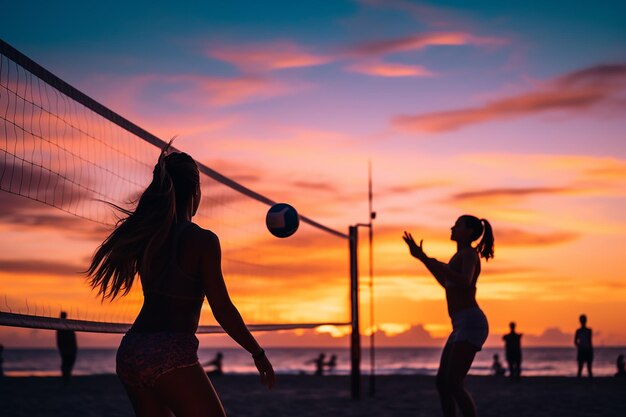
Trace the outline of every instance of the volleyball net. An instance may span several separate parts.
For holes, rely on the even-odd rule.
[[[79,331],[110,333],[124,333],[142,306],[142,297],[139,279],[127,296],[112,302],[101,302],[95,291],[90,290],[84,274],[94,250],[111,231],[119,215],[103,200],[129,209],[151,180],[153,167],[165,142],[69,85],[0,39],[0,226],[2,233],[0,244],[0,325],[49,329],[67,328]],[[265,214],[274,201],[199,162],[203,200],[194,220],[201,226],[213,230],[221,239],[224,275],[230,294],[252,330],[272,330],[310,328],[322,325],[347,325],[352,324],[349,279],[350,273],[348,235],[301,215],[300,229],[289,239],[276,239],[265,229]],[[198,332],[212,333],[221,331],[205,302]],[[58,319],[60,311],[68,312],[68,320]]]

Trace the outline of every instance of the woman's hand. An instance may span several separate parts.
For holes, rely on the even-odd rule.
[[[405,231],[403,236],[403,240],[408,244],[409,249],[412,256],[418,259],[423,260],[426,256],[423,250],[423,240],[420,240],[420,244],[418,246],[411,234]]]
[[[260,356],[253,359],[261,377],[261,383],[268,386],[271,390],[275,383],[275,374],[272,365],[269,360],[264,353]]]

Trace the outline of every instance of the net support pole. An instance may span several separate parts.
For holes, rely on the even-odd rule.
[[[361,348],[359,318],[359,289],[358,258],[358,230],[357,226],[349,226],[349,233],[350,261],[350,283],[351,305],[351,321],[352,325],[350,351],[351,349],[351,398],[357,400],[361,398],[361,372],[360,368],[361,356]]]

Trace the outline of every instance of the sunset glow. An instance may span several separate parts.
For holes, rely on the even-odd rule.
[[[401,236],[405,229],[424,242],[425,253],[447,261],[456,249],[449,230],[459,215],[467,213],[490,220],[495,232],[495,259],[485,263],[478,284],[478,301],[490,321],[488,345],[499,346],[510,321],[516,322],[528,345],[571,345],[579,314],[587,314],[597,345],[626,345],[626,286],[623,256],[626,245],[626,39],[623,22],[624,4],[611,2],[582,6],[557,1],[539,16],[530,3],[501,6],[478,2],[471,11],[453,3],[437,6],[405,0],[382,1],[364,0],[273,6],[249,3],[234,11],[220,4],[199,6],[194,13],[178,10],[152,11],[155,23],[143,27],[125,23],[119,15],[102,9],[100,25],[87,26],[84,19],[99,12],[76,9],[77,28],[25,27],[0,17],[3,39],[75,87],[164,140],[177,136],[175,145],[207,166],[276,201],[288,202],[304,215],[346,234],[352,224],[367,222],[367,166],[372,162],[374,190],[374,261],[375,323],[370,323],[367,234],[360,234],[361,330],[367,336],[376,327],[382,346],[440,346],[451,328],[442,288],[419,262],[411,258]],[[280,242],[264,232],[264,207],[254,208],[257,217],[210,211],[233,196],[207,182],[203,191],[203,215],[197,222],[223,236],[225,277],[238,308],[249,323],[341,322],[349,320],[348,242],[303,226],[293,237]],[[73,315],[89,319],[131,322],[141,305],[141,287],[114,306],[101,305],[81,274],[94,250],[111,229],[23,197],[0,190],[0,294],[10,294],[1,304],[25,312],[49,311],[55,317],[59,309],[71,306]],[[349,328],[326,326],[314,330],[260,334],[260,339],[271,345],[346,346]],[[53,332],[0,327],[0,341],[6,346],[53,346]],[[258,256],[281,272],[275,275],[242,269],[235,260]],[[46,14],[45,6],[35,11],[17,3],[4,6],[9,15]],[[114,346],[115,336],[79,335],[85,344]],[[203,336],[202,343],[217,345],[228,343],[222,336]],[[214,323],[208,304],[204,305],[202,324]],[[118,166],[103,153],[94,156],[104,166]],[[147,184],[145,172],[132,172],[134,182]],[[106,184],[106,177],[92,178],[93,185]],[[89,171],[82,160],[72,169]]]

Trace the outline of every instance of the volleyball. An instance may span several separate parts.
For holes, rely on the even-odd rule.
[[[269,231],[275,236],[281,238],[285,238],[294,234],[298,228],[299,224],[299,216],[295,208],[288,204],[284,203],[277,203],[268,210],[266,217],[266,225]]]

